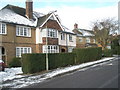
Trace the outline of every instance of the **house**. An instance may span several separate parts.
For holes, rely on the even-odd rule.
[[[26,0],[26,8],[10,5],[9,4],[0,10],[0,59],[4,59],[6,63],[7,66],[11,60],[15,57],[21,57],[21,54],[28,53],[54,53],[67,52],[71,52],[74,47],[75,49],[76,45],[76,34],[68,29],[64,26],[62,25],[58,15],[57,15],[53,12],[51,12],[47,14],[46,15],[38,12],[33,11],[33,4],[32,0]]]
[[[78,23],[77,25],[75,22],[73,31],[76,35],[77,33],[76,43],[76,47],[79,48],[92,47],[97,47],[97,46],[94,36],[95,36],[93,31],[92,30],[80,29],[78,27]]]

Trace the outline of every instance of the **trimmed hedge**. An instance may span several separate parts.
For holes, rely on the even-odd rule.
[[[15,56],[9,64],[9,67],[21,67],[21,58],[17,58]]]
[[[49,61],[49,69],[54,69],[60,67],[64,67],[70,65],[74,65],[75,63],[74,59],[75,61],[75,54],[73,53],[51,53],[48,55]]]
[[[103,56],[105,57],[109,57],[113,56],[113,50],[109,49],[105,49],[104,51],[103,49]]]
[[[34,73],[39,72],[45,70],[45,54],[23,54],[22,57],[22,69],[23,73]]]
[[[32,73],[39,72],[45,70],[46,70],[46,54],[25,54],[23,55],[22,56],[22,67],[23,73]],[[49,64],[49,69],[55,69],[55,68],[67,66],[71,64],[72,66],[74,63],[75,58],[74,60],[75,57],[75,54],[71,53],[52,53],[50,54],[49,52],[48,56],[49,60],[48,58]]]
[[[83,63],[91,61],[97,60],[102,58],[102,48],[100,47],[96,48],[77,48],[73,50],[75,51],[73,51],[76,55],[76,64]]]
[[[102,48],[86,48],[84,49],[74,49],[73,53],[50,53],[48,54],[49,70],[54,69],[61,67],[65,67],[66,66],[78,64],[86,62],[93,61],[99,59],[101,59],[102,55]],[[22,57],[22,67],[23,73],[34,73],[46,70],[46,54],[23,54]]]
[[[116,46],[116,47],[113,48],[115,49],[112,49],[114,55],[115,54],[120,55],[120,46]]]
[[[113,54],[115,54],[120,55],[120,50],[119,39],[117,38],[113,40],[111,46]]]

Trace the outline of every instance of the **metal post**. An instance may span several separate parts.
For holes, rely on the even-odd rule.
[[[48,65],[48,37],[47,39],[48,35],[48,31],[47,26],[47,21],[46,24],[46,71],[50,70],[47,68],[49,68]],[[47,16],[46,14],[46,18],[47,20]]]

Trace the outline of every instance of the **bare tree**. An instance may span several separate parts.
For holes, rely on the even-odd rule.
[[[113,38],[112,34],[115,34],[115,31],[118,30],[118,25],[117,21],[113,18],[107,18],[109,19],[104,19],[100,21],[96,20],[98,21],[93,22],[93,29],[95,36],[96,42],[99,44],[103,47],[104,50],[109,43],[110,45],[110,41],[111,42]]]

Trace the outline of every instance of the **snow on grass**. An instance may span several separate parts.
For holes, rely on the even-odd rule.
[[[92,65],[97,64],[101,62],[105,62],[106,61],[111,60],[116,57],[109,57],[111,58],[106,58],[96,61],[85,63],[78,65],[71,66],[63,68],[59,68],[49,72],[43,74],[37,75],[26,75],[28,76],[22,75],[15,75],[18,74],[22,73],[22,72],[21,68],[14,68],[8,69],[10,68],[5,69],[5,72],[0,72],[0,77],[4,78],[0,81],[12,80],[10,82],[4,83],[4,81],[2,85],[0,85],[0,87],[18,88],[20,88],[28,86],[32,84],[38,83],[50,78],[51,78],[60,74],[66,73],[70,71],[76,70],[82,68]]]
[[[18,74],[22,74],[23,73],[21,67],[17,68],[5,68],[5,69],[4,73],[2,70],[0,73],[0,78],[1,76],[0,81],[1,82],[8,80],[11,80],[15,78],[19,78],[23,76],[21,75],[16,75]]]

